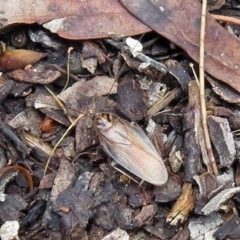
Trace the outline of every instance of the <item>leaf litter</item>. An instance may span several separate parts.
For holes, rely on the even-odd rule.
[[[181,2],[147,1],[140,1],[127,5],[130,1],[120,1],[142,21],[162,36],[147,32],[141,39],[143,49],[130,49],[124,36],[111,35],[112,39],[92,41],[104,37],[109,37],[104,29],[100,34],[97,24],[92,34],[83,27],[83,32],[77,31],[82,13],[75,16],[65,15],[62,8],[50,3],[52,11],[59,13],[50,21],[51,14],[46,11],[41,20],[37,14],[26,21],[16,4],[17,23],[28,23],[35,21],[51,28],[57,23],[61,26],[56,30],[60,36],[70,39],[78,39],[77,43],[61,39],[38,27],[24,26],[27,39],[22,46],[32,50],[9,53],[13,59],[9,63],[3,53],[1,60],[2,70],[0,94],[1,103],[0,154],[1,218],[2,223],[20,223],[20,230],[15,230],[21,239],[36,239],[50,237],[54,239],[68,238],[79,239],[186,239],[202,238],[231,239],[239,239],[239,229],[236,224],[228,225],[239,220],[237,212],[239,208],[239,146],[238,131],[239,127],[238,100],[239,96],[238,69],[236,64],[238,40],[232,36],[207,13],[207,19],[205,69],[211,76],[205,76],[211,85],[206,85],[205,96],[208,113],[208,125],[218,169],[219,176],[212,174],[205,145],[200,118],[199,87],[189,66],[192,60],[198,61],[200,18],[200,3],[191,1]],[[169,175],[167,183],[162,186],[156,186],[146,183],[139,185],[132,179],[140,181],[123,169],[117,171],[111,165],[109,159],[100,146],[98,137],[94,129],[92,115],[100,111],[110,111],[129,121],[137,122],[144,130],[148,124],[149,137],[161,154]],[[118,32],[133,35],[151,30],[130,15],[117,1],[111,1],[122,16],[128,16],[127,20],[136,26],[122,24]],[[10,49],[19,46],[9,40],[20,36],[17,29],[11,28],[0,38]],[[91,8],[94,4],[90,2],[77,5],[80,9],[89,8],[89,13],[96,21],[96,16]],[[13,23],[7,7],[4,3],[5,18],[9,20],[2,28],[6,32],[8,25]],[[100,16],[101,20],[114,15],[113,8],[109,8],[110,13],[103,12]],[[63,32],[59,31],[62,25],[74,20],[76,22]],[[34,191],[29,180],[29,175],[23,175],[19,168],[32,175]],[[44,177],[44,171],[46,162],[53,155]],[[227,4],[220,3],[213,9],[221,7],[224,11]],[[9,172],[4,170],[7,164],[14,166]],[[75,127],[68,128],[81,115]],[[30,2],[24,11],[28,11],[34,3]],[[62,91],[68,77],[69,81],[67,88]],[[102,8],[96,5],[96,11]],[[229,46],[223,45],[227,41]]]

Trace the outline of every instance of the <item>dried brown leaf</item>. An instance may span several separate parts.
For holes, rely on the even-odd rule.
[[[135,1],[125,0],[120,0],[121,3],[135,16],[148,26],[180,47],[188,53],[195,61],[199,61],[200,26],[201,12],[201,4],[197,1],[188,0],[170,1],[160,0],[156,1],[144,0]],[[207,12],[206,17],[207,26],[206,24],[205,51],[205,70],[211,75],[217,79],[229,85],[237,91],[240,92],[240,86],[239,82],[240,78],[240,66],[239,64],[240,52],[235,50],[240,48],[239,40],[229,33],[217,23],[211,15]]]
[[[143,24],[126,11],[122,5],[116,0],[99,0],[97,1],[93,0],[83,1],[47,0],[40,3],[33,0],[16,0],[18,1],[10,0],[11,1],[0,0],[1,11],[0,30],[14,24],[22,23],[29,24],[36,22],[43,25],[46,28],[53,32],[58,34],[62,37],[69,39],[87,39],[108,37],[112,34],[117,35],[134,35],[143,33],[150,30],[147,26]]]
[[[23,68],[28,65],[31,64],[33,64],[42,58],[46,56],[46,54],[44,53],[34,51],[30,50],[19,49],[17,50],[8,50],[3,53],[0,58],[0,69],[4,71],[10,71]]]

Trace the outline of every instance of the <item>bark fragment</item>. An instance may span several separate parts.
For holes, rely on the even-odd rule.
[[[183,187],[182,188],[182,193],[181,195],[175,203],[168,216],[166,221],[170,223],[172,225],[176,226],[176,225],[185,221],[191,211],[193,210],[194,206],[194,202],[195,198],[193,193],[192,184],[190,183],[184,183]]]
[[[213,116],[209,116],[211,117],[208,117],[207,122],[208,123],[211,140],[212,141],[217,152],[219,157],[220,165],[223,167],[230,167],[234,161],[236,152],[234,142],[233,136],[230,128],[227,119],[222,118]]]

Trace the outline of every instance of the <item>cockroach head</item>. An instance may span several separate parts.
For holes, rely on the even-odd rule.
[[[94,120],[94,124],[97,129],[103,131],[111,127],[112,125],[113,119],[113,115],[111,113],[105,112],[100,112],[95,114],[94,114],[93,118]]]

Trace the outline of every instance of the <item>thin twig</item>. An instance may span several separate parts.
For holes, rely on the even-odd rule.
[[[67,75],[68,74],[66,70],[65,69],[61,67],[56,64],[54,64],[46,63],[47,66],[52,67],[58,70],[62,73]],[[82,79],[73,74],[69,72],[69,76],[72,77],[70,78],[76,81],[83,81]]]
[[[74,126],[76,126],[76,125],[80,118],[81,118],[85,115],[84,114],[80,114],[77,119],[73,122],[71,124],[68,128],[64,133],[57,143],[56,144],[53,149],[46,163],[44,171],[44,175],[46,175],[47,170],[52,157],[54,154],[57,148],[62,141],[67,135]]]
[[[197,75],[194,69],[194,65],[195,64],[191,63],[189,65],[192,70],[192,72],[196,81],[198,86],[199,86],[199,80]]]
[[[64,115],[65,113],[67,117],[71,124],[73,121],[71,117],[67,115],[67,108],[66,110],[65,106],[61,101],[55,94],[54,92],[45,85],[44,86],[46,89],[52,96],[57,103],[62,109],[64,113]]]
[[[176,97],[181,91],[181,89],[180,88],[176,88],[171,91],[167,92],[163,97],[164,98],[162,98],[155,103],[151,108],[147,110],[147,116],[150,117],[152,116],[166,107],[172,100],[176,98]]]
[[[199,67],[199,72],[200,92],[201,113],[202,115],[202,123],[204,134],[207,152],[212,166],[213,171],[215,175],[218,175],[218,170],[215,159],[213,153],[208,129],[207,124],[206,104],[205,99],[205,88],[204,67],[204,42],[205,36],[206,22],[206,18],[207,0],[203,0],[202,3],[201,23],[200,38],[200,49],[199,56],[200,54]]]
[[[67,79],[64,87],[61,92],[63,92],[67,87],[69,83],[70,75],[70,61],[69,63],[70,59],[70,54],[73,49],[72,47],[69,47],[67,53],[68,54],[67,57],[68,55],[67,60]]]
[[[225,22],[232,23],[238,25],[240,25],[240,19],[233,17],[229,16],[225,16],[221,15],[211,14],[211,15],[215,20]]]

